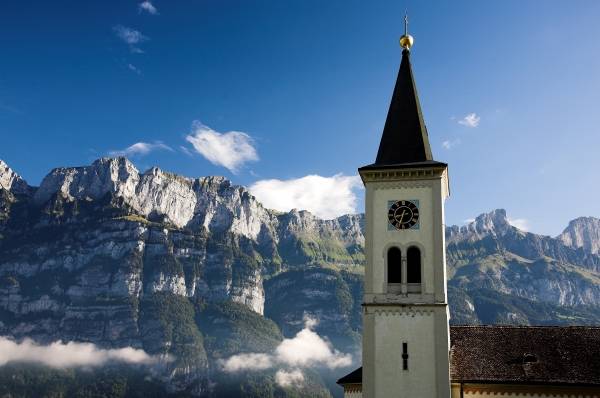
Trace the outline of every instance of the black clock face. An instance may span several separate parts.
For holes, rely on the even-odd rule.
[[[391,205],[388,211],[388,219],[391,225],[400,230],[408,229],[414,226],[418,222],[419,216],[419,210],[417,206],[413,202],[405,200],[401,200],[396,202]]]

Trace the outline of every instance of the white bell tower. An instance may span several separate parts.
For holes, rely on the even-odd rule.
[[[408,397],[413,398],[448,398],[450,394],[449,361],[449,319],[447,299],[444,224],[444,202],[449,194],[447,165],[433,159],[410,64],[410,50],[413,40],[406,31],[400,42],[403,48],[401,65],[375,163],[358,169],[366,189],[366,262],[363,313],[363,348],[362,397],[369,398]]]

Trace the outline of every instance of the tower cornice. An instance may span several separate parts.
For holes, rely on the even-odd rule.
[[[447,186],[448,180],[448,168],[447,164],[439,162],[419,162],[419,163],[404,165],[397,165],[393,167],[376,167],[366,166],[358,169],[359,174],[364,184],[372,182],[411,181],[409,180],[445,179]]]

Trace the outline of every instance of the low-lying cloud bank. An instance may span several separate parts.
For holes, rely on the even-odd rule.
[[[280,370],[276,372],[275,379],[277,384],[283,387],[287,387],[299,385],[303,383],[304,379],[304,375],[300,370],[296,369],[291,371]]]
[[[91,343],[84,343],[56,341],[48,345],[39,345],[32,340],[26,339],[19,343],[5,337],[0,337],[0,367],[10,362],[28,362],[40,364],[55,368],[88,367],[101,366],[111,362],[118,362],[141,365],[151,365],[159,363],[160,357],[148,355],[144,350],[129,347],[117,349],[102,349]]]
[[[281,368],[276,372],[275,379],[280,386],[286,387],[300,384],[305,380],[301,368],[310,368],[325,367],[333,369],[352,366],[352,356],[341,352],[333,348],[331,344],[316,333],[313,329],[317,324],[316,320],[305,316],[305,327],[292,338],[283,340],[277,347],[273,353],[247,353],[231,356],[221,362],[222,369],[226,372],[232,373],[242,371],[257,371],[275,368]]]

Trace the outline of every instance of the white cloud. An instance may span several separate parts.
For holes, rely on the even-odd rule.
[[[303,318],[304,324],[305,329],[309,329],[311,330],[315,328],[318,324],[319,322],[317,319],[305,314]]]
[[[188,156],[193,156],[192,152],[186,147],[180,145],[179,148],[181,152]]]
[[[257,181],[249,187],[250,192],[258,198],[264,206],[281,211],[288,211],[292,209],[298,209],[307,210],[321,218],[331,219],[347,213],[357,213],[357,198],[354,189],[362,186],[358,176],[344,176],[340,174],[330,177],[325,177],[317,175],[310,175],[295,179],[286,180],[270,179]]]
[[[311,319],[305,321],[305,328],[298,332],[294,338],[288,339],[284,339],[276,349],[276,357],[278,362],[291,366],[300,367],[325,366],[332,369],[349,366],[352,362],[351,356],[340,352],[332,348],[330,343],[326,341],[311,329],[317,324]]]
[[[146,0],[141,3],[138,6],[140,12],[146,12],[153,15],[157,15],[159,13],[158,12],[154,5],[148,0]]]
[[[508,218],[508,222],[513,226],[521,230],[525,231],[529,231],[530,227],[530,223],[529,220],[523,218],[519,218],[515,219]]]
[[[460,143],[460,139],[457,139],[453,140],[446,140],[442,142],[442,147],[446,149],[447,150],[449,150],[456,146]]]
[[[140,32],[134,29],[126,27],[121,25],[116,25],[113,29],[116,35],[123,41],[128,44],[131,52],[138,53],[144,53],[137,45],[150,39],[145,36]]]
[[[151,152],[157,150],[162,150],[173,151],[173,149],[167,145],[159,141],[153,143],[139,142],[134,144],[122,150],[115,150],[108,152],[112,156],[141,156],[146,155]]]
[[[240,167],[250,161],[256,161],[260,159],[254,147],[252,138],[246,133],[235,131],[220,133],[198,122],[194,122],[192,133],[187,136],[186,140],[191,143],[195,150],[213,164],[225,167],[233,173],[237,173]]]
[[[333,369],[350,366],[352,362],[351,355],[342,353],[332,347],[330,343],[312,330],[317,324],[316,319],[305,317],[305,327],[292,338],[283,340],[272,354],[260,353],[252,353],[238,354],[221,361],[222,369],[227,372],[249,371],[262,370],[279,367],[285,367],[292,368],[291,371],[281,369],[276,372],[276,382],[280,385],[285,387],[302,383],[304,379],[301,368],[316,367],[326,367]]]
[[[471,218],[463,220],[464,225],[465,224],[469,224],[472,223],[476,221],[474,218]]]
[[[145,351],[129,347],[117,349],[102,349],[90,343],[80,343],[72,342],[64,343],[57,341],[45,346],[37,344],[28,338],[19,343],[4,337],[0,337],[0,367],[12,361],[25,362],[33,362],[56,368],[62,368],[92,366],[100,366],[112,361],[148,365],[157,363],[159,358],[148,355]]]
[[[241,354],[235,355],[223,361],[222,365],[224,370],[227,372],[234,372],[246,370],[262,370],[270,368],[273,366],[273,359],[270,355],[262,353],[249,353],[247,354]]]
[[[298,369],[290,371],[282,370],[278,370],[275,375],[275,379],[276,383],[282,387],[287,387],[299,385],[303,384],[304,378],[304,374]]]
[[[478,126],[480,122],[480,117],[475,113],[470,113],[463,118],[458,121],[459,124],[472,128],[474,128]]]
[[[130,63],[129,62],[127,66],[128,68],[128,69],[135,73],[139,75],[141,74],[141,70],[134,65]]]

